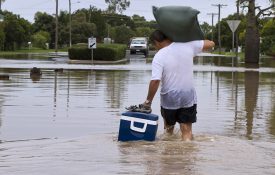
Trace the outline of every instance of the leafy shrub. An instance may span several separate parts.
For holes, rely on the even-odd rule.
[[[3,30],[1,28],[0,31],[0,50],[4,50],[5,36],[5,34]]]
[[[97,44],[97,48],[93,50],[93,58],[94,60],[107,61],[114,61],[119,60],[125,58],[126,49],[126,45],[112,44]],[[87,44],[77,44],[68,50],[69,54],[69,58],[72,60],[91,60],[91,49],[89,49],[87,48]]]
[[[275,27],[275,21],[271,19],[265,23],[262,30],[261,31],[261,37],[262,39],[261,48],[260,52],[268,55],[275,55],[275,37],[274,33]]]
[[[269,55],[275,55],[275,37],[270,35],[271,36],[264,37],[263,36],[262,41],[260,49],[261,53]]]
[[[50,39],[50,33],[44,31],[40,31],[36,33],[31,37],[32,42],[35,47],[44,48],[42,49],[47,49],[46,43],[49,43]]]
[[[275,57],[275,45],[273,45],[270,50],[271,51],[267,53],[267,54]]]

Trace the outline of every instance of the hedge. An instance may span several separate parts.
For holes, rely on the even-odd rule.
[[[273,45],[270,49],[270,51],[266,54],[274,57],[275,57],[275,45]]]
[[[114,61],[119,60],[125,58],[126,50],[127,46],[126,45],[116,44],[97,44],[97,48],[93,50],[93,58],[94,60],[107,61]],[[68,50],[70,60],[91,60],[91,49],[89,49],[87,48],[87,44],[79,44],[74,46]]]

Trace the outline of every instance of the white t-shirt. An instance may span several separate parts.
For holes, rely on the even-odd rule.
[[[170,45],[159,50],[153,59],[152,66],[152,76],[151,80],[161,80],[161,93],[160,91],[161,99],[161,107],[168,109],[176,109],[190,107],[197,103],[197,98],[196,93],[193,82],[193,59],[198,53],[202,52],[204,41],[200,40],[198,41],[194,41],[183,43],[177,43],[173,42]]]

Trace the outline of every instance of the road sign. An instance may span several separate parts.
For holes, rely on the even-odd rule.
[[[232,32],[235,32],[238,27],[240,23],[240,20],[227,20],[227,22]]]
[[[88,38],[88,48],[91,49],[95,49],[96,47],[96,38],[90,37],[92,38]]]
[[[236,51],[236,56],[237,58],[237,50],[238,52],[237,48],[236,50],[234,48],[234,42],[235,44],[234,37],[235,39],[235,34],[234,34],[240,23],[240,20],[227,20],[227,22],[232,32],[232,52],[234,52],[234,50]],[[238,49],[238,46],[236,46],[237,47]],[[233,67],[233,64],[232,65]]]

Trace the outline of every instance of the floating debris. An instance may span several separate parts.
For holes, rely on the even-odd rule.
[[[9,75],[0,75],[0,80],[9,80]]]

